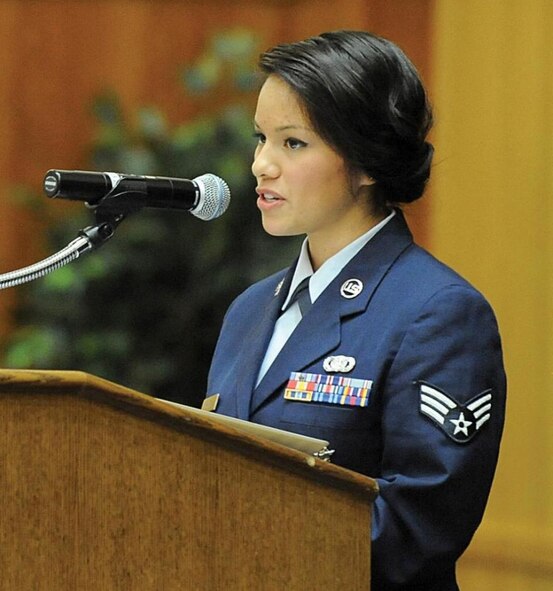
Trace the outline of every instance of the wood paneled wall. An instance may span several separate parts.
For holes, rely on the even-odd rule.
[[[437,0],[435,17],[434,84],[436,98],[438,163],[435,172],[433,210],[431,230],[434,251],[477,285],[489,298],[497,314],[502,334],[508,378],[507,420],[499,466],[486,517],[462,563],[462,589],[484,591],[543,591],[553,589],[553,430],[553,190],[553,45],[551,38],[553,3],[549,0],[462,0]]]
[[[88,151],[95,124],[90,109],[93,98],[106,89],[115,90],[128,110],[138,105],[153,104],[161,106],[173,122],[179,122],[195,115],[199,108],[197,102],[187,101],[178,80],[179,68],[197,56],[213,33],[237,26],[245,27],[257,32],[267,46],[279,42],[296,40],[326,30],[345,28],[369,29],[392,38],[403,46],[428,77],[431,0],[282,0],[231,1],[213,0],[3,0],[0,4],[0,194],[0,272],[5,272],[36,261],[42,252],[43,219],[61,211],[50,203],[36,202],[44,209],[33,215],[13,201],[14,187],[30,187],[39,195],[44,174],[50,168],[84,168],[89,161]],[[17,288],[0,292],[0,343],[10,327],[10,311],[18,292]],[[413,209],[415,231],[424,240],[424,206]]]

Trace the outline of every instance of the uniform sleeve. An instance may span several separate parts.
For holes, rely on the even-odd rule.
[[[495,469],[504,419],[505,383],[500,340],[496,322],[491,308],[479,293],[467,286],[450,286],[437,292],[423,307],[406,332],[380,387],[378,402],[381,406],[383,449],[379,495],[374,506],[372,554],[373,589],[441,589],[439,580],[451,580],[455,562],[468,544],[482,517]]]

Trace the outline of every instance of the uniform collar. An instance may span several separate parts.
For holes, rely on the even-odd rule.
[[[342,270],[381,229],[396,215],[396,211],[394,209],[388,216],[365,233],[343,248],[337,253],[330,258],[314,273],[309,256],[307,237],[303,242],[287,296],[280,310],[284,310],[289,305],[289,301],[296,288],[303,279],[311,276],[309,284],[309,289],[311,301],[314,302],[337,276]]]
[[[405,250],[413,244],[412,237],[402,214],[399,210],[390,222],[375,237],[374,244],[361,249],[337,275],[321,295],[320,300],[300,322],[262,379],[254,390],[249,408],[250,416],[285,384],[292,371],[302,371],[316,360],[321,358],[330,351],[335,350],[341,340],[341,324],[343,318],[361,313],[366,310],[375,291],[392,266]],[[352,296],[344,293],[344,286],[351,282],[356,282],[360,289],[357,295]],[[250,350],[258,351],[258,345],[249,341]],[[247,396],[242,404],[242,412],[247,413]]]

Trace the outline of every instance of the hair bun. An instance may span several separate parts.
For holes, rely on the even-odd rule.
[[[386,178],[380,178],[374,177],[377,183],[375,187],[381,200],[388,202],[398,203],[410,203],[420,198],[423,194],[430,175],[434,151],[434,147],[431,143],[424,141],[417,151],[411,151],[409,159],[404,151],[400,166],[396,173]]]

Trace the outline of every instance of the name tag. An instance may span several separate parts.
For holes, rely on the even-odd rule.
[[[342,376],[293,372],[285,388],[284,399],[305,402],[319,402],[347,406],[355,406],[364,407],[368,406],[373,381]]]

